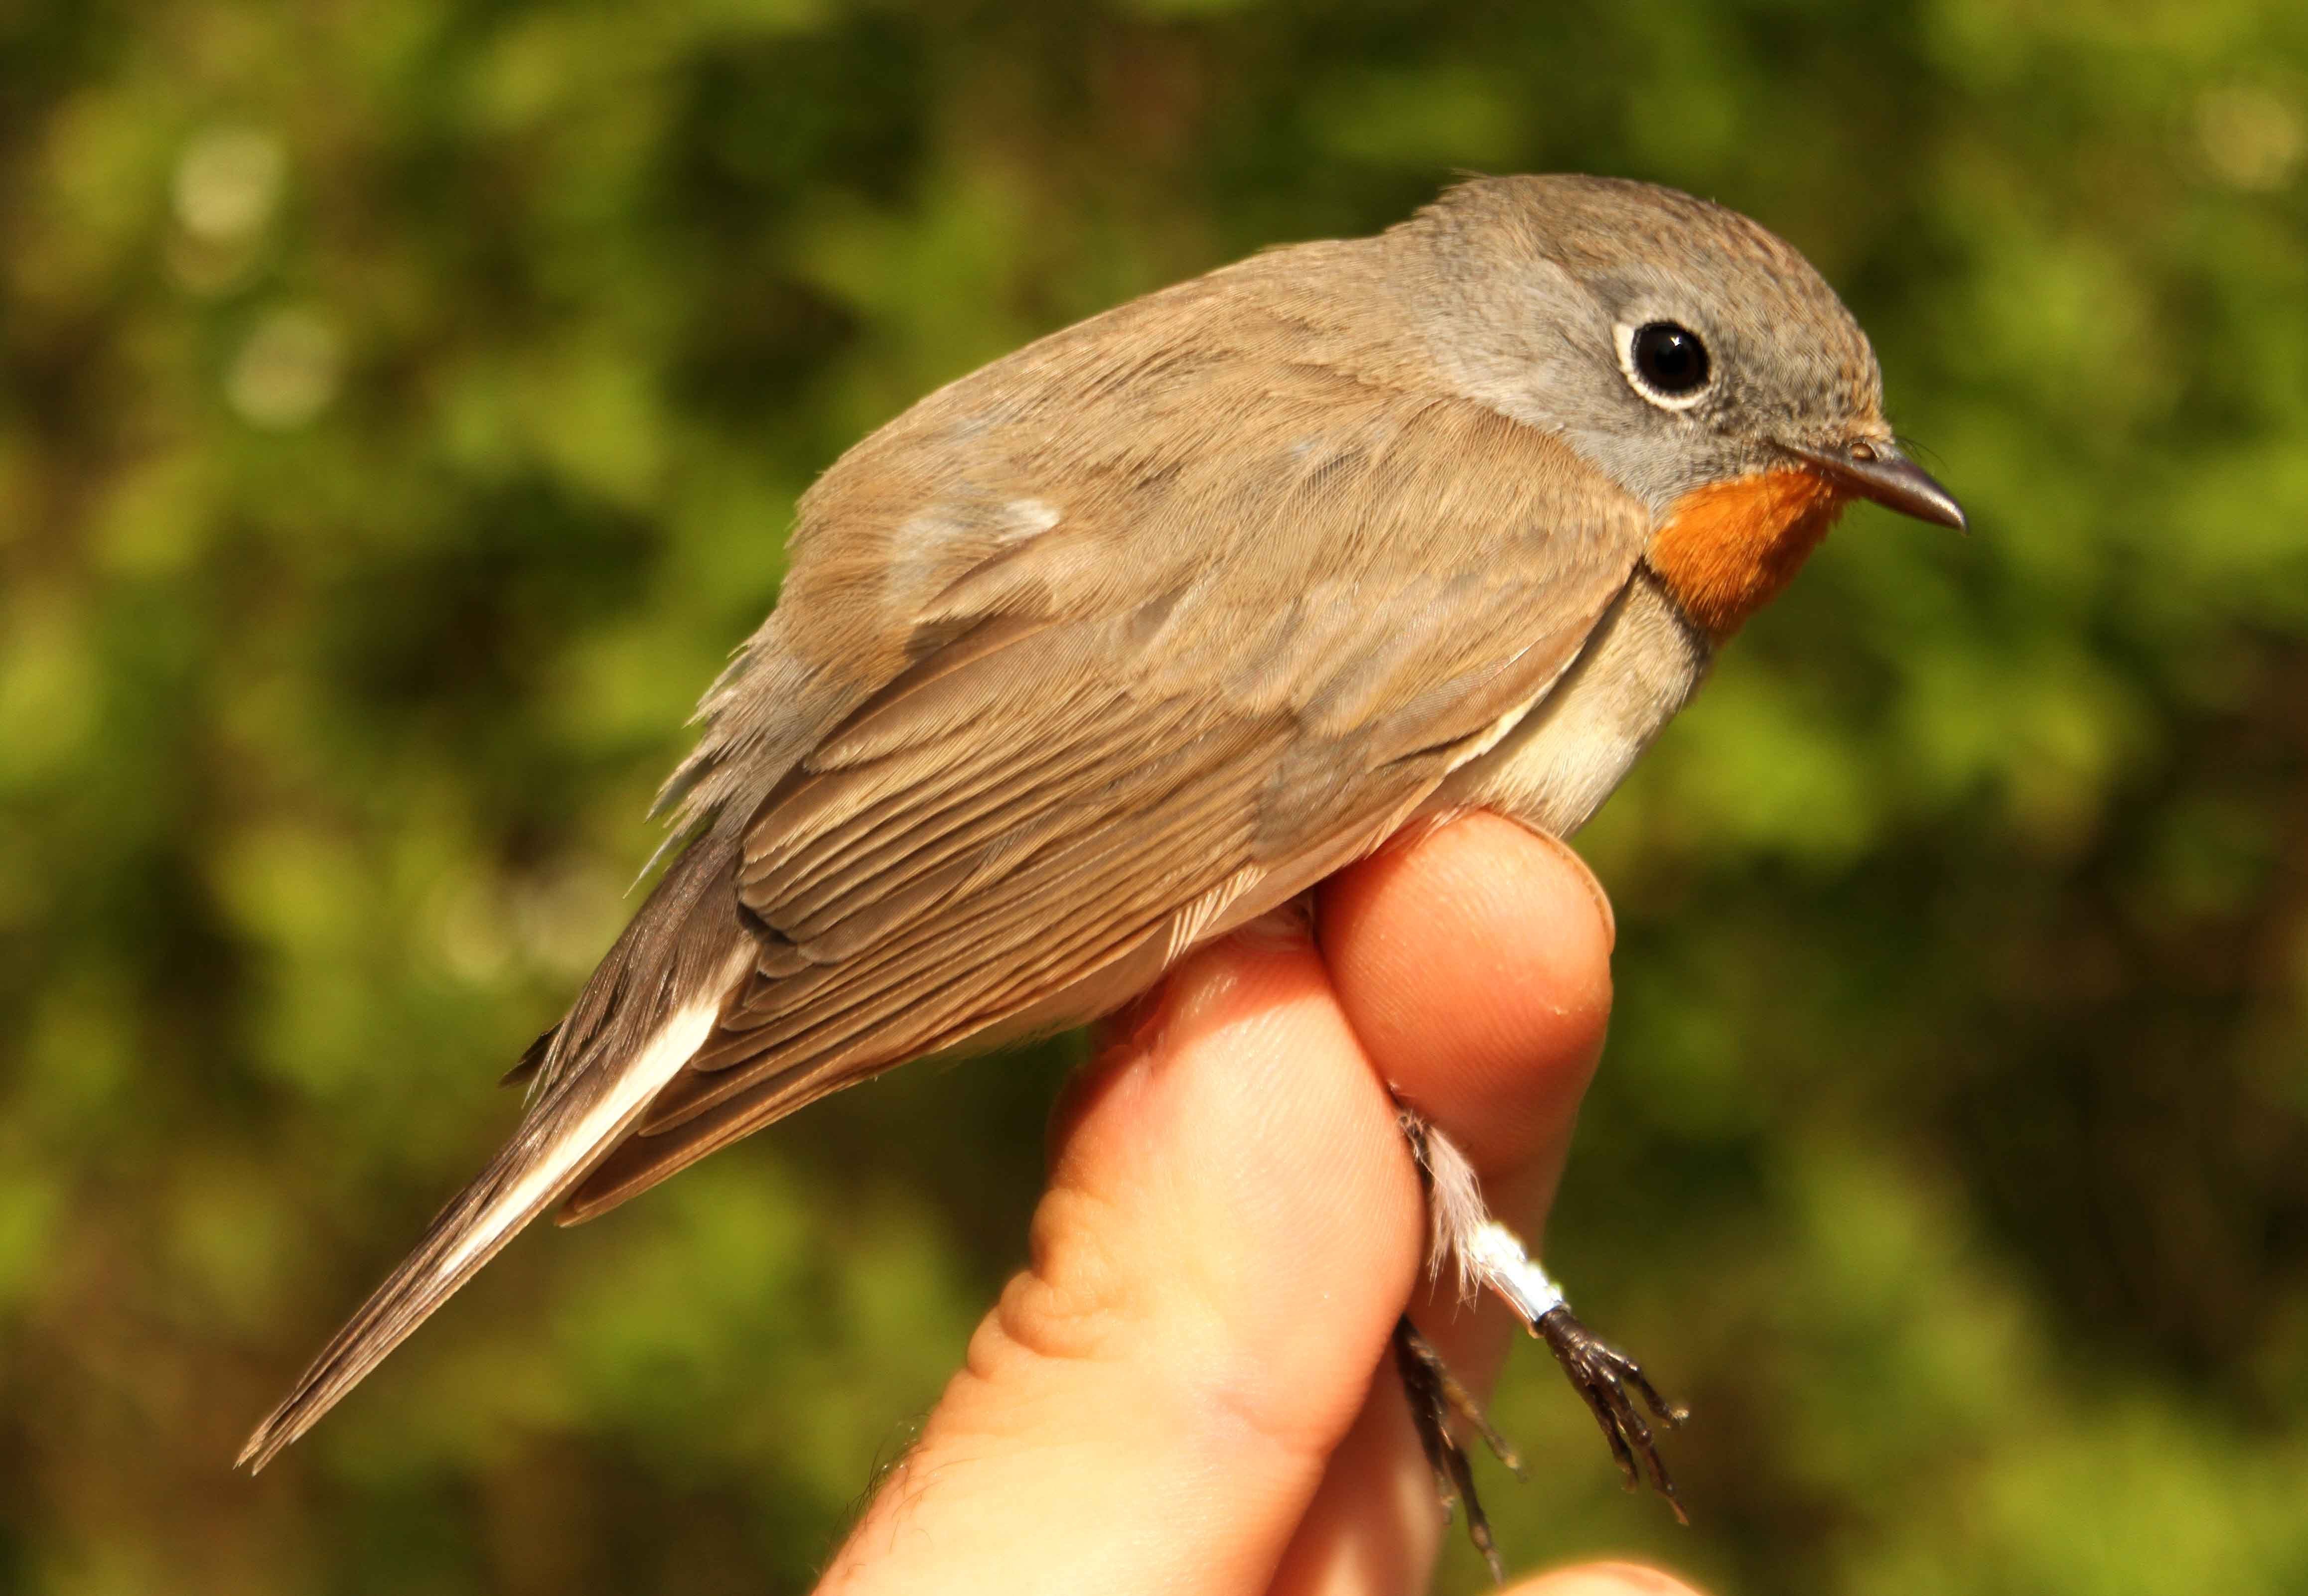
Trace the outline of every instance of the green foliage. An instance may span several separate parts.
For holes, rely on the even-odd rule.
[[[1490,1487],[1517,1557],[1648,1549],[1734,1591],[2163,1592],[2308,1589],[2308,12],[2293,2],[1615,0],[1615,4],[753,0],[595,4],[26,1],[0,20],[0,1587],[71,1592],[798,1590],[1019,1258],[1060,1051],[893,1077],[720,1158],[603,1224],[516,1248],[291,1459],[254,1485],[223,1468],[247,1424],[509,1122],[491,1084],[612,936],[654,837],[640,818],[695,694],[775,595],[790,501],[839,450],[930,387],[1041,330],[1267,243],[1382,226],[1463,167],[1618,171],[1721,197],[1804,246],[1877,337],[1897,416],[1974,512],[1968,541],[1856,512],[1586,839],[1620,905],[1621,1021],[1553,1236],[1579,1298],[1702,1415],[1675,1448],[1698,1530],[1616,1495],[1586,1420],[1538,1356],[1518,1360],[1499,1409],[1546,1466],[1537,1488]]]

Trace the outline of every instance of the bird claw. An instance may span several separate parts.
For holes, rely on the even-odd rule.
[[[1454,1430],[1453,1420],[1474,1429],[1496,1458],[1520,1477],[1524,1470],[1512,1446],[1491,1426],[1480,1405],[1406,1315],[1399,1319],[1394,1334],[1395,1355],[1417,1434],[1434,1479],[1437,1495],[1447,1517],[1454,1506],[1463,1506],[1468,1539],[1484,1558],[1495,1583],[1504,1583],[1504,1566],[1474,1485],[1469,1460]]]
[[[1680,1523],[1690,1523],[1657,1447],[1651,1423],[1644,1418],[1644,1408],[1663,1428],[1677,1428],[1689,1418],[1688,1408],[1665,1401],[1635,1360],[1596,1337],[1563,1306],[1558,1305],[1539,1317],[1531,1326],[1533,1334],[1545,1341],[1594,1415],[1624,1476],[1627,1489],[1635,1490],[1645,1481],[1666,1501]]]

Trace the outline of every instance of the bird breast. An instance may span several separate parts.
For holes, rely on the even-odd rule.
[[[1662,577],[1647,567],[1640,570],[1597,626],[1580,655],[1556,686],[1494,747],[1454,772],[1427,807],[1431,811],[1480,808],[1502,813],[1555,837],[1570,837],[1597,811],[1657,734],[1688,702],[1703,678],[1712,654],[1712,639],[1688,615]]]
[[[1847,500],[1834,485],[1810,470],[1788,469],[1756,473],[1690,491],[1676,500],[1653,536],[1647,559],[1681,609],[1718,644],[1782,589],[1828,532]]]

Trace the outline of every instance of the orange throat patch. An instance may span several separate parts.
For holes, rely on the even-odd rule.
[[[1649,543],[1648,562],[1689,618],[1719,644],[1783,588],[1834,524],[1848,497],[1821,476],[1800,468],[1753,474],[1694,490],[1676,500]]]

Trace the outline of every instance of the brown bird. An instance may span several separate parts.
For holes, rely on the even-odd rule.
[[[306,1370],[240,1457],[259,1467],[308,1428],[531,1219],[587,1219],[806,1103],[912,1058],[1085,1023],[1145,991],[1187,949],[1274,910],[1423,817],[1489,808],[1559,838],[1577,830],[1700,683],[1715,650],[1788,580],[1854,495],[1959,528],[1956,502],[1895,449],[1871,346],[1833,292],[1794,249],[1737,213],[1634,182],[1559,176],[1472,180],[1382,236],[1276,249],[1060,330],[941,390],[847,452],[802,499],[780,602],[702,701],[702,741],[660,794],[682,851],[564,1017],[515,1068],[530,1096],[510,1141]],[[1430,1181],[1437,1258],[1506,1299],[1563,1359],[1627,1471],[1669,1489],[1635,1395],[1672,1421],[1638,1368],[1582,1331],[1548,1278],[1486,1211],[1462,1156],[1410,1112],[1405,1128]],[[1477,1418],[1405,1321],[1397,1346],[1438,1478],[1466,1489],[1449,1418]]]

